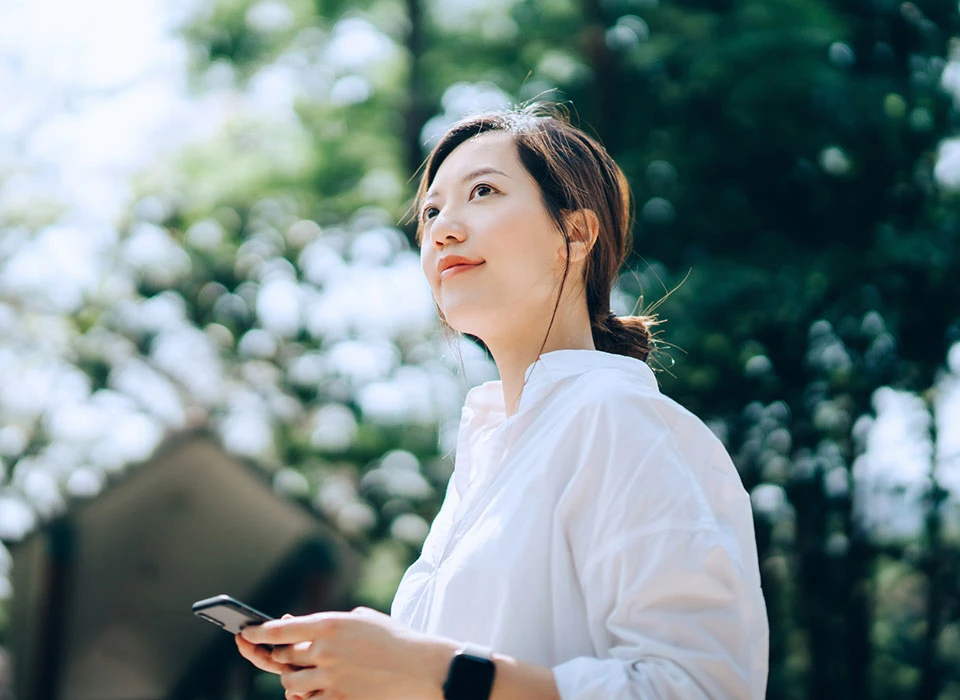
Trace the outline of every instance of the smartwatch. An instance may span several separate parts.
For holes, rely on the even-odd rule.
[[[493,684],[495,672],[495,666],[490,649],[480,646],[468,644],[457,651],[451,662],[447,678],[443,686],[443,696],[445,700],[489,700]]]

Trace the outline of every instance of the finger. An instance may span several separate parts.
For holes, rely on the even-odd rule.
[[[275,647],[271,653],[271,657],[275,662],[287,665],[302,667],[306,667],[315,665],[314,656],[311,651],[313,647],[313,642],[300,642],[295,644]]]
[[[243,657],[262,670],[277,674],[281,673],[288,669],[286,665],[275,662],[270,656],[271,652],[269,648],[252,644],[242,639],[241,635],[235,635],[235,641],[239,651]]]
[[[247,641],[240,635],[236,635],[235,640],[240,654],[255,666],[261,670],[276,674],[281,674],[289,669],[285,664],[279,663],[272,659],[270,650]]]
[[[285,697],[288,700],[313,700],[322,697],[324,690],[319,690],[317,691],[312,691],[306,694],[289,693],[285,693]]]
[[[310,668],[288,671],[281,674],[281,682],[284,688],[288,693],[292,693],[300,695],[307,695],[314,691],[322,692],[328,689],[329,683],[329,678],[325,671],[315,668]]]
[[[309,641],[329,634],[340,621],[350,616],[346,613],[316,613],[311,615],[272,620],[259,625],[245,628],[241,633],[247,641],[257,644],[291,644],[303,641]]]

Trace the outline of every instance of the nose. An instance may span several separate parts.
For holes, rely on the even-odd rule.
[[[440,247],[455,242],[462,242],[466,236],[466,232],[464,226],[449,209],[442,209],[434,219],[431,228],[430,237],[435,246]]]

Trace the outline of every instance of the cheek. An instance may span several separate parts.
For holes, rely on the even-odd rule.
[[[552,247],[545,247],[541,245],[525,245],[515,247],[510,256],[504,259],[498,269],[498,280],[491,285],[499,294],[509,298],[509,303],[528,304],[532,303],[539,304],[552,298],[563,274],[562,261],[558,260]]]
[[[435,295],[438,282],[436,278],[436,257],[434,253],[428,249],[421,248],[420,259],[422,272],[424,276]]]
[[[531,236],[516,254],[515,258],[532,272],[537,279],[552,278],[558,281],[562,277],[566,255],[563,239],[557,234],[544,231],[536,236]]]
[[[532,215],[527,218],[522,229],[528,232],[522,243],[523,250],[522,255],[533,264],[544,270],[558,271],[562,275],[566,253],[563,235],[557,230],[554,222],[547,212],[543,211]]]

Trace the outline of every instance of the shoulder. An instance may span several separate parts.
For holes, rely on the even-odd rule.
[[[556,383],[548,400],[554,405],[548,410],[557,440],[550,448],[549,461],[559,487],[556,514],[571,545],[591,561],[630,542],[640,542],[650,533],[671,531],[676,533],[709,532],[752,571],[750,551],[753,546],[752,517],[749,500],[737,470],[722,442],[701,419],[659,390],[652,370],[621,363],[617,366],[594,367]]]
[[[562,425],[556,463],[566,463],[564,498],[574,510],[587,512],[602,506],[604,519],[631,518],[630,513],[642,512],[644,523],[677,528],[716,528],[716,515],[726,509],[725,500],[743,501],[738,473],[722,443],[702,420],[639,376],[604,367],[574,377],[556,389],[558,423]]]
[[[578,423],[600,423],[603,427],[602,434],[606,437],[631,442],[637,440],[648,441],[669,436],[682,440],[695,439],[713,443],[719,441],[702,420],[677,402],[660,391],[652,371],[644,364],[642,368],[632,371],[628,368],[610,367],[596,368],[574,377],[558,386],[554,399],[564,407],[567,420]]]
[[[564,402],[569,410],[567,415],[568,429],[580,435],[589,448],[591,470],[596,470],[601,461],[608,476],[620,475],[633,480],[640,473],[652,470],[662,472],[668,463],[672,477],[693,476],[700,472],[710,472],[729,458],[720,440],[701,419],[674,400],[644,382],[616,372],[604,370],[585,374],[566,388]]]
[[[633,358],[592,351],[561,351],[544,355],[542,364],[533,368],[527,416],[522,422],[535,444],[551,463],[564,465],[560,479],[584,470],[592,478],[635,479],[652,469],[690,476],[691,472],[704,473],[716,468],[729,469],[727,452],[711,430],[696,416],[660,391],[655,375],[649,366]]]

